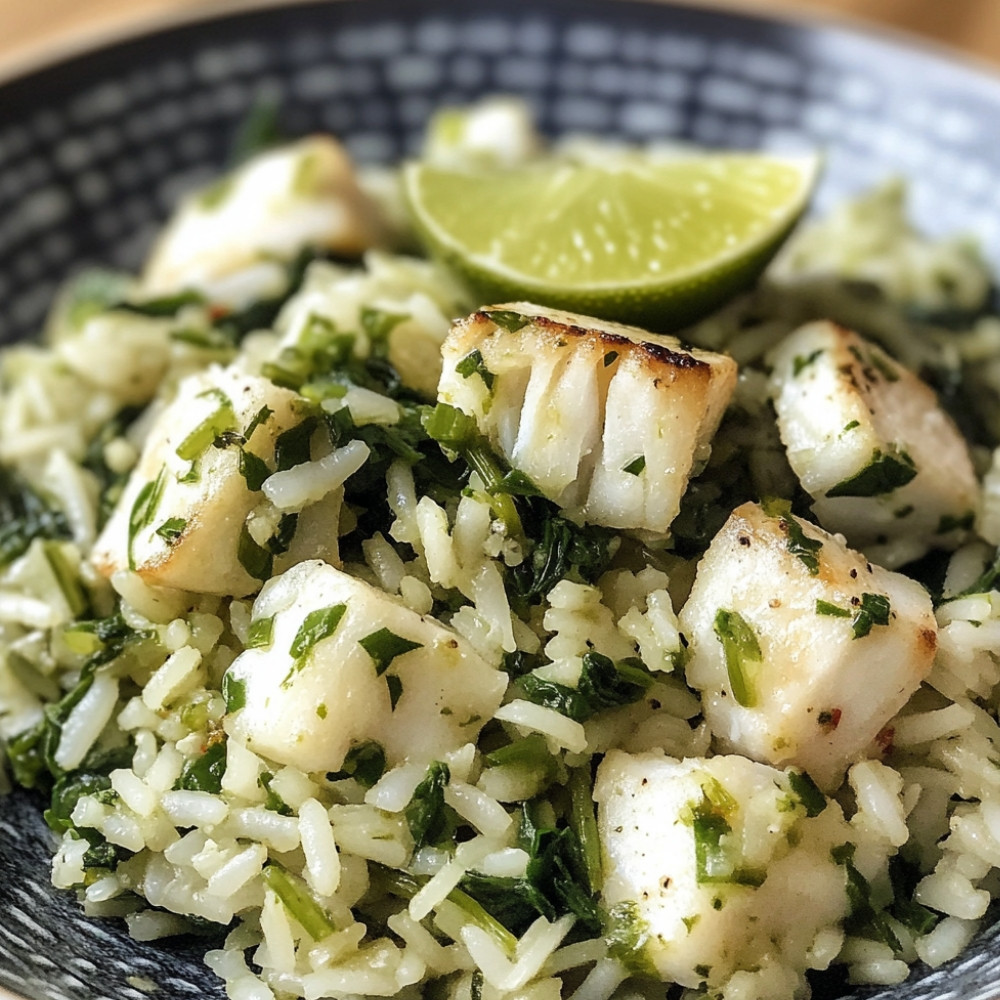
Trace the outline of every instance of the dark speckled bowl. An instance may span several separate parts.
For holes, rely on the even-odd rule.
[[[179,191],[203,180],[220,167],[237,124],[259,96],[280,100],[290,134],[325,128],[339,134],[361,160],[391,162],[414,148],[434,107],[501,90],[526,96],[548,132],[585,131],[634,140],[676,136],[710,145],[775,148],[813,144],[829,151],[819,207],[897,172],[911,177],[915,219],[931,232],[976,232],[996,265],[1000,257],[1000,80],[929,52],[843,30],[657,3],[539,0],[347,0],[291,5],[176,27],[53,66],[0,88],[0,342],[33,335],[60,280],[85,261],[134,267]],[[200,958],[201,941],[138,945],[116,923],[84,921],[73,898],[48,887],[49,838],[37,798],[17,793],[0,801],[0,987],[35,1000],[144,1000],[143,981],[156,982],[161,1000],[224,996]],[[983,1000],[1000,995],[1000,930],[984,931],[962,958],[934,972],[918,968],[904,986],[861,993],[894,1000]],[[821,982],[816,994],[832,997],[850,992],[835,982]]]

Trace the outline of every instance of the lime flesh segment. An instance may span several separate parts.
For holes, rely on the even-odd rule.
[[[628,158],[607,166],[551,161],[505,170],[454,170],[418,163],[407,166],[404,176],[406,196],[419,234],[430,251],[458,274],[482,300],[521,299],[664,330],[680,327],[707,313],[753,281],[770,260],[805,209],[818,172],[818,157],[781,158],[754,154],[711,154],[656,161]]]

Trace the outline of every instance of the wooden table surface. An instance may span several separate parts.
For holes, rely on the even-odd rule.
[[[186,11],[213,12],[263,2],[267,0],[0,0],[0,75],[4,75],[123,32],[137,25],[156,24]],[[812,16],[878,24],[919,35],[951,47],[961,49],[1000,66],[1000,0],[688,0],[763,10],[800,12]]]

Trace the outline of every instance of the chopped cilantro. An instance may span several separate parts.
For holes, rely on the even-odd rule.
[[[713,629],[723,647],[730,688],[737,703],[744,707],[755,707],[756,695],[750,668],[762,661],[762,654],[758,640],[752,628],[738,612],[719,608],[714,620]]]
[[[531,322],[530,318],[509,310],[490,310],[483,313],[497,325],[512,333],[518,331]]]
[[[815,613],[818,615],[843,618],[852,618],[852,612],[835,604],[818,598],[815,603]]]
[[[622,471],[637,477],[642,474],[646,466],[646,459],[644,455],[640,455],[628,463],[623,467]]]
[[[166,541],[171,546],[179,540],[187,526],[187,520],[177,517],[172,517],[163,522],[156,530],[155,533]]]
[[[384,627],[359,640],[360,644],[373,660],[376,670],[376,675],[381,676],[389,667],[395,658],[415,649],[422,647],[422,643],[407,639],[396,634]]]
[[[479,349],[474,349],[462,358],[455,366],[455,371],[465,379],[478,374],[488,390],[492,392],[496,376],[487,367]]]
[[[860,605],[854,616],[852,626],[855,639],[863,638],[869,634],[873,626],[878,625],[885,626],[889,625],[890,607],[889,599],[883,595],[871,593],[864,593],[861,598]]]
[[[906,451],[893,449],[885,452],[877,448],[873,452],[868,464],[856,474],[849,477],[827,490],[826,496],[831,498],[844,497],[872,497],[886,494],[909,483],[917,474],[915,463]]]

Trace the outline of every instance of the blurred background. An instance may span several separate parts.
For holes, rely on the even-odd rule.
[[[128,30],[130,25],[157,24],[184,10],[219,11],[247,5],[247,0],[0,0],[0,71],[12,71],[44,60],[50,55],[71,50]],[[985,59],[1000,67],[1000,0],[686,0],[690,2],[835,19],[879,25],[914,34]],[[258,5],[265,0],[248,0]]]

